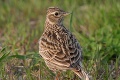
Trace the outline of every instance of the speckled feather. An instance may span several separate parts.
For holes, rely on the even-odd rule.
[[[84,72],[83,74],[82,72],[82,67],[81,63],[82,59],[81,56],[82,58],[82,51],[80,46],[74,35],[67,29],[66,29],[62,23],[64,17],[61,12],[62,12],[66,13],[64,11],[58,8],[54,7],[50,7],[47,12],[47,15],[45,24],[45,28],[43,33],[39,41],[39,52],[41,56],[42,56],[45,61],[46,65],[50,68],[49,69],[55,72],[60,70],[64,71],[70,69],[68,70],[72,70],[75,73],[81,78],[84,78],[88,75]],[[55,13],[55,11],[59,12],[59,16],[58,17],[53,14],[54,11]],[[53,20],[50,18],[54,18]],[[85,80],[87,80],[86,78]]]

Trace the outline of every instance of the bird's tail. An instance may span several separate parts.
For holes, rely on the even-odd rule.
[[[82,69],[78,70],[76,69],[71,70],[83,80],[90,80],[87,73],[83,70]]]

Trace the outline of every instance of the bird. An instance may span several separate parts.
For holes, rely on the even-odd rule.
[[[69,70],[73,71],[79,78],[85,80],[89,80],[88,74],[83,70],[82,61],[82,49],[79,43],[74,35],[65,27],[63,23],[65,16],[72,14],[63,10],[57,7],[49,7],[47,10],[46,18],[44,28],[44,30],[39,40],[39,54],[41,55],[49,69],[55,73],[58,72]],[[57,78],[56,76],[55,80],[59,80],[58,75],[57,73]]]

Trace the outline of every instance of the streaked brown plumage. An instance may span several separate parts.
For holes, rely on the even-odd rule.
[[[81,78],[85,80],[89,80],[88,75],[83,71],[81,63],[82,59],[81,60],[82,54],[81,56],[82,51],[80,46],[74,35],[72,35],[72,34],[69,30],[64,27],[63,22],[64,16],[68,15],[69,13],[66,12],[56,7],[50,7],[49,9],[48,7],[46,19],[44,32],[43,33],[39,41],[39,52],[41,56],[42,56],[45,61],[46,65],[48,66],[50,70],[55,71],[53,72],[60,71],[71,70]]]

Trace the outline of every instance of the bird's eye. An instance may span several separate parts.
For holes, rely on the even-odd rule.
[[[55,12],[55,16],[58,16],[60,14],[57,12]]]

